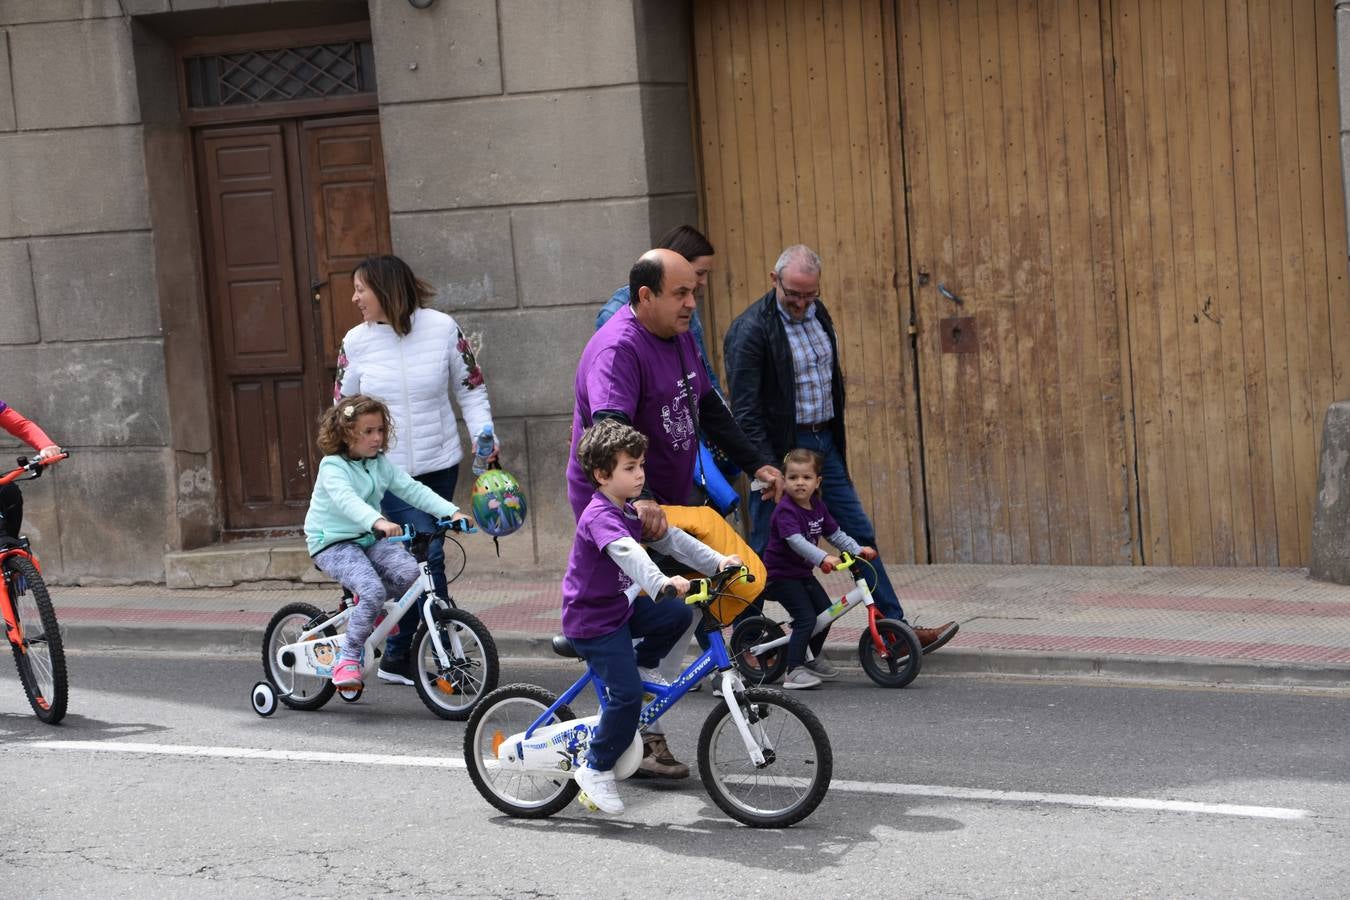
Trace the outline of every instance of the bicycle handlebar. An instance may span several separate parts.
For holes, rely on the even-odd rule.
[[[856,557],[846,551],[841,551],[839,564],[835,566],[835,570],[847,570],[854,566],[857,561]]]
[[[64,451],[56,455],[42,460],[35,459],[30,460],[26,457],[17,457],[18,467],[0,476],[0,486],[18,480],[27,480],[40,477],[43,469],[47,466],[69,457],[69,451]],[[26,473],[30,473],[27,478],[21,477]]]
[[[691,583],[690,591],[686,594],[685,601],[686,605],[697,605],[709,602],[724,591],[730,583],[743,578],[747,583],[755,581],[755,577],[746,565],[728,567],[708,578],[695,579]]]
[[[477,533],[478,529],[468,519],[460,519],[454,520],[445,519],[436,521],[437,531],[443,530],[449,532],[468,534]],[[388,537],[384,539],[393,542],[410,542],[419,534],[413,525],[405,525],[402,534]]]

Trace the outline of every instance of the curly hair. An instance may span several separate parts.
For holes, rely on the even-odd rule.
[[[359,394],[340,398],[334,406],[324,411],[319,418],[318,447],[324,455],[347,453],[356,436],[355,431],[357,422],[361,416],[371,413],[378,413],[382,418],[385,430],[384,441],[380,449],[386,452],[393,437],[393,423],[389,409],[384,403],[368,395]]]
[[[648,445],[648,439],[634,428],[616,419],[607,418],[596,422],[581,435],[577,450],[577,459],[592,485],[598,486],[594,473],[597,469],[607,477],[614,471],[620,453],[624,452],[635,459],[644,455]]]

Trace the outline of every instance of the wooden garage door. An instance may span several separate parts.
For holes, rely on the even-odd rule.
[[[888,553],[921,561],[1201,564],[1294,564],[1306,561],[1321,417],[1327,404],[1350,393],[1344,355],[1350,346],[1343,197],[1337,146],[1333,5],[1313,0],[734,0],[695,3],[698,114],[706,222],[719,253],[711,315],[714,334],[768,286],[765,274],[782,245],[806,241],[825,256],[824,296],[840,319],[849,392],[850,462]]]
[[[896,269],[904,230],[897,226],[899,160],[891,126],[898,112],[893,71],[894,23],[879,3],[731,2],[708,0],[696,4],[695,40],[705,208],[709,235],[718,251],[710,289],[711,351],[720,360],[720,338],[733,317],[770,289],[768,274],[782,249],[796,243],[808,243],[824,257],[821,293],[836,323],[845,375],[850,470],[876,526],[883,553],[902,562],[926,560],[921,500],[912,495],[922,487],[914,457],[916,427],[912,359],[908,350],[905,276]]]

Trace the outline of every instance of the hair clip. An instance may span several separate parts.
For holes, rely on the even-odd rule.
[[[345,418],[351,419],[354,414],[355,410],[355,405],[348,404],[350,405],[345,406],[342,411]]]

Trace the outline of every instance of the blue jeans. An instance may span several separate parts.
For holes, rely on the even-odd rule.
[[[644,595],[636,598],[629,621],[612,633],[592,638],[572,638],[571,643],[608,690],[608,700],[589,746],[589,762],[598,771],[610,771],[631,743],[636,732],[643,703],[643,691],[637,667],[655,669],[687,630],[692,615],[689,607],[677,599],[656,602]],[[634,638],[643,639],[634,647]]]
[[[381,511],[385,518],[401,525],[411,525],[419,532],[429,532],[435,528],[436,517],[412,506],[388,491],[381,500]],[[398,632],[387,639],[385,651],[387,659],[398,659],[408,655],[421,615],[421,604],[414,604],[399,622]],[[414,478],[447,500],[452,498],[457,482],[458,464],[449,468],[420,474]],[[436,541],[429,546],[427,559],[436,595],[443,599],[448,597],[447,582],[444,565],[444,542]]]
[[[822,651],[830,629],[829,625],[817,635],[812,634],[819,614],[831,606],[831,601],[821,584],[813,576],[802,579],[777,579],[768,581],[762,595],[778,601],[791,616],[791,633],[788,646],[788,672],[804,664],[808,646],[814,657],[818,657]]]
[[[821,487],[822,497],[825,505],[842,530],[863,546],[876,546],[875,529],[864,509],[829,430],[814,432],[798,428],[796,446],[818,452],[824,459],[823,479]],[[863,566],[868,575],[868,585],[880,610],[886,617],[904,621],[902,606],[879,557],[871,563],[875,573]],[[769,527],[774,504],[760,499],[757,494],[751,494],[749,508],[752,529],[749,544],[756,552],[762,555],[769,536]]]

